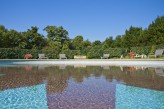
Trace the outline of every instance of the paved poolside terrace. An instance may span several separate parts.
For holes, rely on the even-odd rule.
[[[149,59],[145,60],[135,59],[61,59],[63,60],[57,59],[31,59],[27,60],[23,59],[20,60],[16,59],[10,59],[12,60],[8,60],[13,63],[11,64],[18,65],[28,65],[26,64],[33,65],[89,65],[96,66],[103,65],[120,66],[139,66],[156,67],[164,67],[164,59]],[[9,61],[5,59],[6,60],[4,60],[4,59],[0,61]]]

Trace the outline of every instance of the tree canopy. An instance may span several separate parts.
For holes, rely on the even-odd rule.
[[[0,48],[13,48],[34,49],[51,49],[59,51],[66,50],[80,50],[85,52],[86,54],[85,50],[96,48],[106,49],[109,48],[120,48],[139,47],[148,46],[164,44],[164,16],[159,16],[145,29],[140,28],[142,27],[136,27],[132,26],[128,28],[130,29],[125,30],[125,34],[116,36],[115,40],[112,36],[107,37],[105,41],[102,42],[98,40],[93,41],[95,42],[91,42],[87,39],[86,41],[81,35],[76,36],[72,39],[68,37],[68,31],[61,26],[57,27],[58,26],[46,26],[43,30],[47,32],[47,35],[43,35],[39,33],[38,32],[39,28],[35,26],[33,26],[29,29],[26,30],[28,31],[20,32],[12,29],[10,30],[6,29],[4,25],[0,25]]]

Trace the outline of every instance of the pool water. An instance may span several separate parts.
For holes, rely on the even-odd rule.
[[[1,109],[164,109],[164,76],[162,75],[164,72],[164,68],[162,67],[154,68],[150,67],[122,66],[96,66],[74,65],[69,66],[63,65],[9,65],[0,66],[0,105]]]
[[[49,108],[47,106],[46,89],[45,84],[43,84],[39,85],[32,86],[17,88],[13,89],[9,89],[1,92],[0,94],[0,98],[1,104],[0,103],[1,109],[45,109]]]
[[[128,86],[120,84],[117,84],[116,87],[116,109],[122,109],[123,106],[126,109],[164,109],[164,91],[159,91],[153,90],[142,88],[132,86]]]

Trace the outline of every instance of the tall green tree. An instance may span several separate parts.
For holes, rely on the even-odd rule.
[[[145,37],[143,37],[147,40],[145,41],[149,41],[151,42],[147,44],[151,45],[155,45],[164,44],[164,16],[160,16],[162,17],[157,17],[154,22],[151,22],[153,23],[149,25],[148,29],[145,33]]]
[[[43,35],[39,34],[38,31],[38,27],[34,26],[32,26],[30,30],[29,28],[27,31],[22,33],[23,37],[23,42],[22,42],[25,46],[25,48],[30,49],[41,49],[46,45],[46,41]]]
[[[77,35],[79,36],[76,36],[73,40],[72,44],[74,49],[77,50],[81,50],[83,47],[83,36]]]
[[[4,47],[8,45],[5,44],[5,40],[6,34],[8,31],[5,27],[6,26],[0,25],[0,47]]]
[[[93,46],[97,46],[101,45],[101,41],[97,40],[93,42],[92,45]]]
[[[88,39],[84,41],[83,42],[83,49],[90,47],[91,47],[91,43]]]
[[[70,43],[71,45],[70,40],[65,40],[63,46],[62,47],[62,51],[69,50],[70,50]]]
[[[131,26],[128,31],[127,29],[124,36],[123,34],[123,37],[122,42],[124,47],[129,47],[127,48],[131,47],[134,47],[139,46],[142,44],[140,43],[142,32],[142,28],[139,27],[135,27]]]
[[[5,38],[4,37],[4,42],[6,46],[4,47],[8,48],[19,47],[20,43],[21,45],[22,39],[22,35],[18,32],[14,30],[11,30],[7,32]]]
[[[91,42],[87,39],[88,40],[84,40],[82,43],[81,55],[82,54],[83,55],[87,55],[88,51],[92,48],[91,46]]]
[[[117,35],[119,36],[116,36],[116,38],[113,43],[113,45],[115,48],[119,48],[122,47],[122,39],[121,35]]]
[[[69,39],[68,38],[68,31],[63,28],[62,26],[58,27],[54,26],[48,26],[43,29],[47,32],[47,36],[50,41],[57,41],[57,42],[62,44],[60,45],[63,45],[65,40]]]
[[[113,47],[113,43],[114,41],[112,36],[111,36],[107,38],[106,39],[103,43],[102,47],[104,48],[102,49],[112,48]]]
[[[15,30],[8,30],[3,26],[1,24],[0,29],[0,47],[7,48],[11,48],[18,47],[21,42],[21,40],[22,38],[20,33]]]

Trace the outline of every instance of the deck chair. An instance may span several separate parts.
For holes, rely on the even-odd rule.
[[[155,57],[155,58],[163,55],[164,49],[158,49],[156,50],[154,55],[148,55],[148,59],[150,57]]]
[[[38,54],[38,58],[39,57],[38,59],[48,59],[49,58],[44,55],[46,54]]]
[[[59,59],[67,59],[66,55],[64,54],[59,54]]]
[[[103,54],[103,58],[102,56],[101,59],[108,59],[110,55],[108,54]]]

